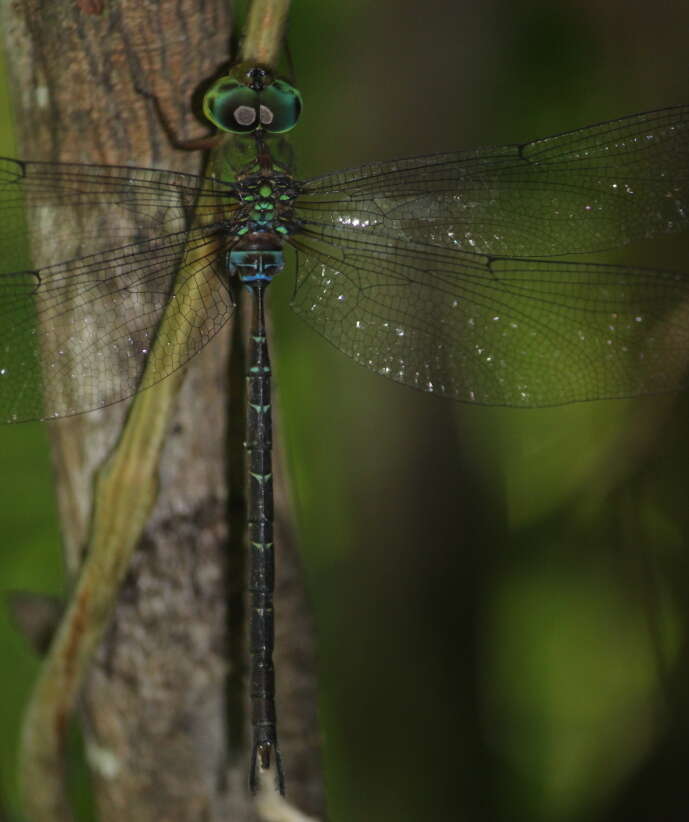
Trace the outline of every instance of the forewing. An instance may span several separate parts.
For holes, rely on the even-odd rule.
[[[529,259],[491,258],[371,236],[362,239],[358,232],[344,229],[295,239],[299,263],[293,308],[326,339],[361,365],[412,387],[472,403],[531,407],[655,393],[684,387],[689,349],[689,280],[675,273],[614,266]]]
[[[159,236],[184,230],[193,223],[208,223],[220,213],[231,214],[237,203],[234,184],[188,174],[133,167],[21,161],[0,156],[0,274],[26,267],[28,253],[46,256],[41,264],[102,251],[104,244],[126,245],[151,235]],[[59,259],[51,258],[51,247],[60,251]]]
[[[53,418],[95,409],[123,399],[167,376],[190,358],[219,330],[233,309],[218,259],[223,242],[218,220],[231,214],[235,204],[232,187],[188,175],[142,169],[60,164],[26,163],[5,159],[0,164],[0,421]],[[167,314],[174,321],[160,325]],[[156,341],[154,360],[150,355]]]
[[[635,115],[524,144],[377,163],[309,180],[304,185],[298,212],[307,227],[324,223],[353,227],[361,233],[379,234],[485,254],[515,256],[536,256],[585,252],[615,247],[637,239],[685,230],[689,219],[689,105]]]

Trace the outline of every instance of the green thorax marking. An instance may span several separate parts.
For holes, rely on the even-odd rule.
[[[273,174],[269,176],[259,173],[254,173],[239,180],[238,190],[240,201],[240,211],[237,221],[239,225],[236,229],[236,235],[242,236],[250,232],[268,232],[273,231],[284,236],[294,233],[299,227],[294,218],[294,201],[298,193],[296,185],[292,178],[285,174]]]

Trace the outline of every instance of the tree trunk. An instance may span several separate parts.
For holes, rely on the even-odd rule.
[[[239,466],[237,425],[227,426],[229,328],[225,328],[190,364],[160,459],[156,500],[82,694],[81,706],[87,753],[100,821],[172,822],[261,819],[246,788],[248,745],[244,680],[243,535],[241,494],[229,493],[228,445],[234,451],[233,464]],[[175,151],[166,139],[150,102],[136,91],[137,86],[155,94],[174,129],[182,136],[196,136],[203,128],[191,115],[189,101],[198,82],[211,76],[227,58],[230,26],[228,0],[124,0],[101,4],[72,0],[26,0],[2,3],[3,24],[17,116],[20,156],[26,159],[132,165],[199,173],[200,155]],[[283,463],[276,453],[277,635],[276,663],[281,740],[290,800],[307,812],[323,814],[317,725],[312,630],[305,605]],[[115,445],[128,407],[126,402],[107,409],[50,423],[58,499],[69,580],[75,579],[87,548],[95,473]],[[59,261],[72,252],[44,240],[41,253]]]

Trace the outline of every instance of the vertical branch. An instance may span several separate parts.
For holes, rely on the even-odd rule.
[[[255,0],[252,4],[247,21],[245,38],[242,45],[241,60],[251,61],[271,66],[275,65],[280,51],[289,8],[290,0]]]
[[[227,759],[225,687],[228,632],[244,629],[225,621],[227,522],[226,466],[222,447],[225,426],[227,334],[222,334],[193,361],[183,384],[181,373],[141,395],[132,407],[126,433],[119,438],[126,407],[122,406],[52,424],[51,433],[67,568],[76,577],[87,550],[90,556],[37,684],[25,730],[23,770],[31,822],[67,822],[73,818],[64,783],[64,744],[69,718],[80,692],[87,750],[101,822],[129,817],[138,820],[254,819],[255,815],[246,791],[246,762]],[[156,94],[171,122],[184,134],[195,128],[187,106],[195,85],[225,59],[230,26],[225,0],[162,0],[122,0],[98,14],[73,1],[25,0],[2,6],[4,30],[12,69],[22,155],[34,159],[152,166],[198,172],[200,158],[171,150],[150,107],[134,89],[141,86]],[[303,780],[311,808],[319,809],[318,773],[313,758]],[[59,261],[74,250],[52,238],[33,254]],[[299,586],[289,594],[296,605],[281,610],[303,613],[303,595]],[[296,630],[311,630],[302,621]]]

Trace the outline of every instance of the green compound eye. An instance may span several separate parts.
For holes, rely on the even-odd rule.
[[[223,77],[215,83],[206,94],[203,101],[203,111],[208,120],[223,131],[234,133],[251,133],[261,126],[259,110],[259,93],[229,77]]]
[[[275,79],[272,84],[268,85],[259,93],[260,103],[260,122],[264,129],[271,133],[283,133],[292,129],[298,121],[302,107],[301,95],[298,90],[286,81],[281,79]]]
[[[283,133],[292,129],[298,120],[302,107],[301,96],[298,90],[286,81],[272,76],[268,70],[241,64],[233,69],[230,74],[216,81],[204,96],[203,111],[208,120],[222,131],[240,134],[253,132],[261,129],[271,133]]]

